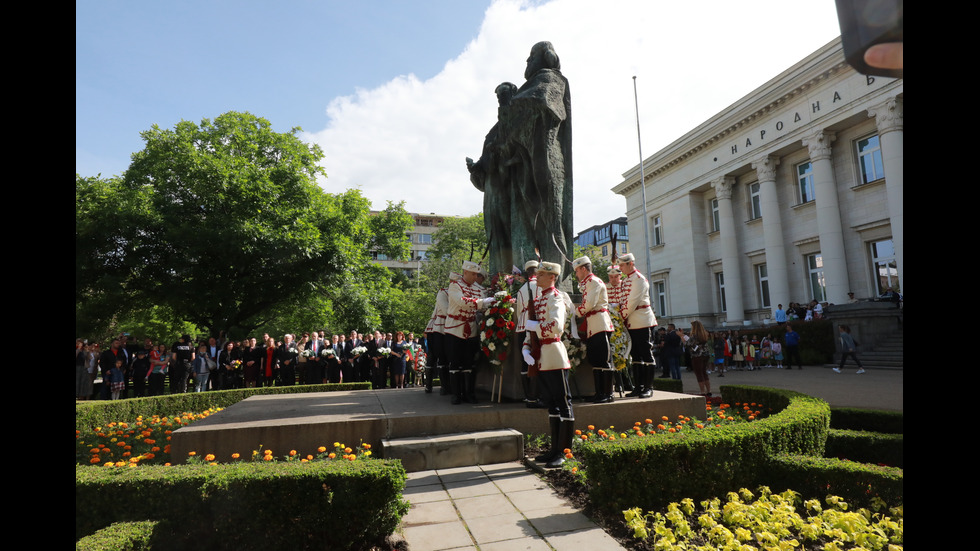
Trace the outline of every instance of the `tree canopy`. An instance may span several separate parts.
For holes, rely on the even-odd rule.
[[[247,332],[270,321],[284,305],[322,302],[326,290],[343,286],[360,267],[369,264],[369,250],[379,250],[397,258],[407,251],[404,235],[412,222],[401,204],[391,204],[377,216],[370,216],[370,202],[356,190],[328,195],[317,183],[317,177],[326,177],[319,163],[323,155],[318,146],[305,144],[298,137],[299,127],[285,133],[274,132],[268,120],[246,113],[230,112],[198,124],[183,120],[170,131],[155,126],[141,134],[146,147],[133,155],[131,165],[121,178],[86,178],[76,175],[76,315],[81,303],[93,297],[114,297],[167,307],[182,318],[215,334],[219,331]],[[112,299],[100,305],[112,311]]]

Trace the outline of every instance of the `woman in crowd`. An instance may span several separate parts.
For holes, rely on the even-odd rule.
[[[76,340],[76,400],[86,400],[91,396],[93,388],[91,375],[89,373],[89,366],[91,363],[90,347],[81,340]]]
[[[222,379],[221,384],[221,389],[233,389],[241,387],[240,369],[236,369],[236,360],[238,362],[237,366],[240,367],[240,352],[234,341],[228,340],[224,345],[218,355],[218,371]]]
[[[391,347],[391,358],[389,368],[391,371],[393,388],[405,388],[406,362],[406,349],[408,345],[404,340],[404,333],[399,330],[396,334],[396,338]]]
[[[208,389],[208,382],[210,375],[209,360],[207,346],[205,343],[198,346],[197,353],[193,362],[193,370],[196,387],[196,392],[202,392]]]
[[[275,340],[270,337],[266,339],[264,353],[262,356],[263,368],[262,374],[263,376],[264,386],[273,386],[279,370],[278,357],[278,349]]]
[[[150,352],[150,370],[148,388],[149,386],[149,396],[159,396],[164,394],[165,380],[170,355],[165,344],[161,344]]]
[[[683,336],[686,346],[690,353],[691,363],[691,368],[695,375],[698,383],[701,394],[707,397],[711,397],[710,382],[707,372],[707,365],[711,352],[708,345],[709,335],[703,325],[700,321],[696,320],[692,322],[690,333]]]
[[[261,357],[259,352],[256,347],[256,340],[254,337],[243,341],[242,358],[244,365],[244,384],[246,388],[252,388],[256,387],[259,375],[259,370],[261,366]]]

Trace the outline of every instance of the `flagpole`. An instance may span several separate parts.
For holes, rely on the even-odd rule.
[[[635,109],[636,113],[637,135],[640,169],[640,182],[642,203],[643,223],[644,237],[643,241],[644,245],[644,256],[646,268],[645,276],[649,278],[652,271],[650,257],[651,248],[649,242],[650,236],[648,226],[647,200],[645,190],[645,182],[644,161],[642,150],[639,113],[638,108],[638,98],[636,80],[635,74],[633,77]],[[650,305],[655,305],[653,294],[654,288],[649,285]]]

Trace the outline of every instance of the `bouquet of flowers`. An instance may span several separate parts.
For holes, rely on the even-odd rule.
[[[378,354],[386,358],[390,356],[391,352],[391,349],[387,347],[379,347],[377,350]]]
[[[311,348],[307,348],[302,351],[301,355],[306,358],[310,358],[314,356],[314,352]]]
[[[240,370],[242,365],[242,361],[239,359],[235,359],[237,360],[234,360],[229,364],[232,369],[236,371]]]
[[[359,347],[355,347],[352,351],[352,355],[355,356],[361,355],[367,351],[367,348],[364,346],[357,346]]]
[[[320,356],[323,358],[330,358],[334,357],[334,352],[332,348],[325,348],[321,351]]]
[[[495,366],[500,366],[506,360],[510,343],[512,339],[516,325],[514,319],[515,313],[513,304],[514,299],[508,290],[500,290],[494,294],[495,301],[488,310],[480,325],[481,350],[489,359],[490,363]],[[505,281],[501,277],[498,281]]]
[[[609,313],[612,320],[614,329],[610,337],[611,352],[613,357],[613,365],[618,370],[622,370],[626,368],[628,364],[630,355],[631,345],[629,334],[625,326],[625,322],[620,314],[620,306],[610,306]]]

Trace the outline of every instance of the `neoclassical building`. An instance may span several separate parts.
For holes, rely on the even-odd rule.
[[[682,325],[696,318],[709,325],[755,323],[770,319],[778,305],[812,300],[838,304],[847,302],[850,291],[858,298],[876,297],[890,287],[899,292],[903,282],[903,79],[863,76],[846,65],[839,37],[644,161],[642,189],[639,164],[628,171],[612,191],[625,196],[632,247],[638,269],[648,272],[657,317]],[[644,215],[648,221],[649,234],[644,244]]]

